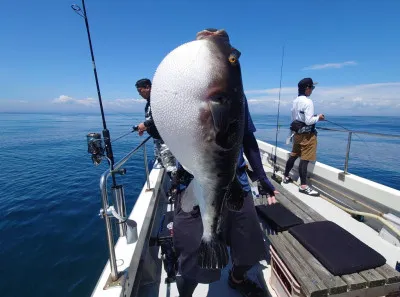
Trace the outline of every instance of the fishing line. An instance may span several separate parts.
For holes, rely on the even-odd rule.
[[[350,132],[351,132],[355,135],[365,144],[369,147],[368,143],[362,138],[353,130],[350,130],[343,126],[339,124],[329,120],[325,119],[325,121],[335,125],[342,128],[347,131]]]
[[[353,130],[351,130],[339,124],[329,120],[325,119],[324,121],[328,122],[332,124],[342,128],[348,132],[350,132],[358,137],[368,148],[367,153],[369,157],[369,159],[373,159],[370,152],[370,148],[367,142]]]
[[[281,64],[280,81],[279,93],[278,102],[278,108],[277,117],[276,130],[275,149],[273,172],[273,173],[271,177],[274,180],[278,183],[280,184],[282,182],[282,178],[281,177],[276,175],[275,172],[277,156],[277,142],[279,126],[280,105],[281,92],[282,80],[283,65],[284,59],[284,51],[285,47],[283,45],[282,50],[282,60]]]
[[[122,138],[125,137],[131,133],[135,131],[133,130],[129,132],[122,135],[111,141],[111,143],[113,143]]]

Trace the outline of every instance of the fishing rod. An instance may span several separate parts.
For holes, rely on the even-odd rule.
[[[114,164],[114,158],[110,138],[110,134],[107,128],[103,107],[100,89],[97,72],[92,44],[91,39],[87,14],[84,0],[82,0],[82,5],[83,11],[79,6],[75,4],[71,5],[71,8],[80,16],[84,18],[89,44],[90,51],[92,62],[96,85],[98,98],[99,102],[102,119],[103,127],[103,139],[105,144],[105,148],[111,171],[113,170]],[[115,177],[112,174],[113,181],[113,185],[116,185]],[[89,134],[88,139],[89,141]]]
[[[274,180],[278,183],[281,184],[282,180],[282,177],[278,176],[275,174],[276,170],[277,150],[277,144],[278,132],[279,124],[280,104],[281,93],[282,79],[283,66],[284,58],[284,51],[285,47],[283,45],[282,50],[282,60],[281,64],[280,81],[279,93],[278,106],[277,120],[276,127],[276,132],[275,147],[274,164],[273,169],[273,173],[271,177]]]

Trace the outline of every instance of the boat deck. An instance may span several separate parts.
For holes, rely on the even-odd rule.
[[[394,291],[398,291],[400,286],[400,274],[387,264],[375,269],[371,269],[348,275],[334,276],[324,267],[320,263],[315,257],[300,244],[290,233],[286,231],[278,234],[267,234],[268,238],[277,254],[283,261],[286,266],[295,276],[303,291],[306,296],[324,296],[342,294],[347,294],[347,296],[358,296],[366,294],[372,296],[384,296]],[[327,220],[326,218],[303,202],[304,198],[310,198],[316,200],[322,200],[321,198],[311,197],[303,194],[297,193],[301,199],[293,199],[293,192],[298,190],[297,186],[293,184],[289,184],[284,187],[276,186],[285,195],[280,195],[280,202],[287,208],[292,210],[299,217],[306,222],[321,221]],[[342,226],[358,235],[365,233],[365,236],[374,236],[371,232],[372,229],[364,224],[355,220],[348,214],[352,221],[348,222],[343,221]],[[331,221],[335,218],[337,222],[341,221],[333,209],[330,209],[330,205],[325,205],[325,214],[331,213]],[[372,242],[374,247],[383,250],[387,243],[382,239],[378,241],[384,241],[376,243],[376,231]],[[361,226],[367,227],[364,231],[360,233]],[[394,250],[391,256],[395,256]],[[396,255],[399,256],[399,250]],[[384,254],[386,258],[388,254]],[[322,201],[331,204],[324,200]]]
[[[270,235],[267,230],[265,238],[268,245],[272,244],[291,272],[301,269],[308,269],[308,276],[300,278],[296,277],[302,287],[305,296],[316,296],[321,297],[336,294],[343,294],[357,296],[382,296],[389,292],[400,289],[400,274],[392,268],[400,257],[400,248],[393,245],[384,240],[373,228],[352,218],[349,214],[320,197],[312,197],[298,192],[298,186],[294,184],[278,184],[272,181],[280,192],[277,196],[278,201],[306,222],[329,220],[334,222],[383,255],[387,260],[387,264],[379,268],[340,277],[334,277],[309,253],[289,234],[285,232],[278,235]],[[199,284],[192,297],[203,296],[242,296],[237,292],[230,288],[227,282],[230,265],[223,270],[221,280],[209,285]],[[150,296],[175,297],[179,296],[175,283],[167,284],[164,281],[167,276],[163,268],[160,272],[160,281],[142,287],[139,296]],[[271,274],[271,266],[270,259],[263,261],[251,269],[248,276],[260,284],[266,290],[266,296],[276,297],[277,295],[268,282]],[[265,204],[265,197],[255,198],[255,204]],[[266,174],[271,175],[271,167],[265,166]],[[290,253],[283,253],[289,249]]]

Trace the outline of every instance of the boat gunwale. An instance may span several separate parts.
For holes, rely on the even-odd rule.
[[[163,187],[165,180],[165,170],[166,169],[162,168],[155,185],[153,191],[149,205],[147,209],[145,217],[130,263],[126,271],[126,279],[123,285],[120,296],[122,297],[131,296],[136,296],[139,290],[140,286],[140,274],[138,278],[138,274],[143,264],[143,252],[146,252],[145,247],[148,248],[151,234],[154,227],[155,216],[157,212],[160,203],[160,198],[162,195],[161,191]]]

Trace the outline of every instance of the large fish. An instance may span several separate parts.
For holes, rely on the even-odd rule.
[[[179,46],[167,55],[159,65],[154,76],[151,94],[151,102],[154,121],[161,136],[176,158],[194,177],[187,191],[195,194],[201,212],[203,227],[202,241],[199,250],[199,265],[204,268],[220,269],[227,265],[229,259],[226,245],[221,237],[222,227],[222,211],[225,205],[232,210],[240,210],[243,204],[244,192],[236,177],[236,170],[239,151],[242,144],[244,124],[244,96],[240,64],[238,60],[240,53],[230,45],[229,38],[225,31],[208,29],[198,33],[196,40]],[[185,199],[188,195],[182,197],[182,205],[189,204]]]

